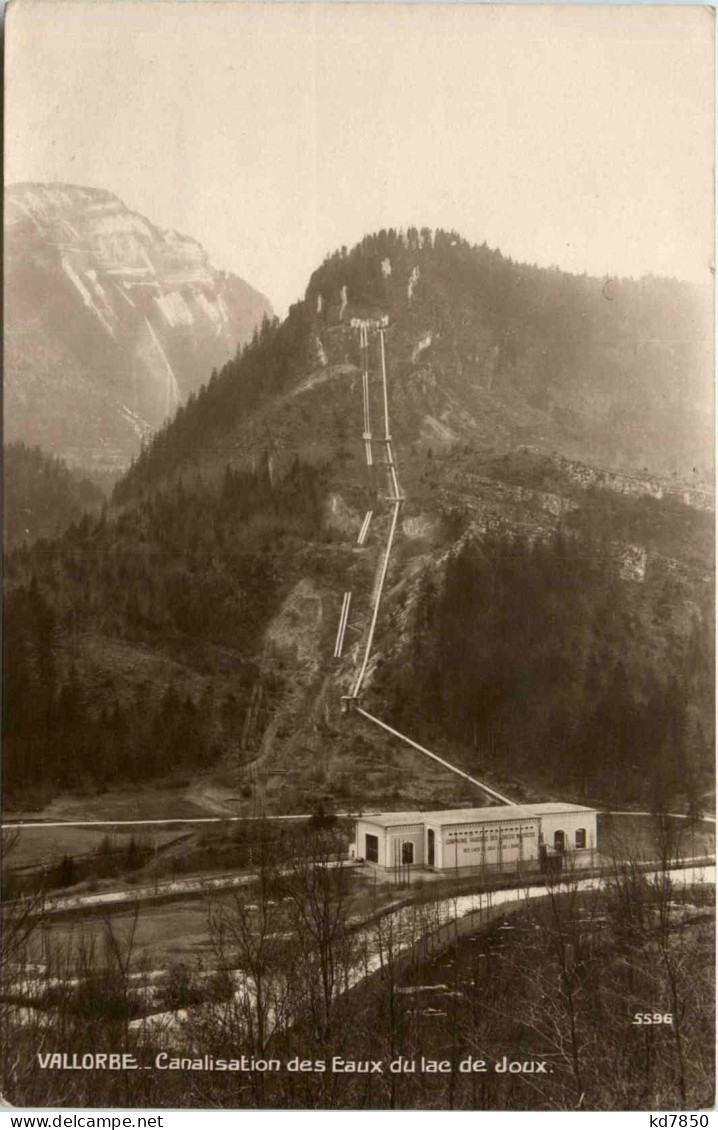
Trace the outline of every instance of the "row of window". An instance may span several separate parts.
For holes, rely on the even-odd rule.
[[[369,862],[378,863],[378,837],[371,834],[365,834],[365,859]],[[402,843],[402,864],[414,864],[414,844],[410,841],[406,841]]]
[[[561,829],[554,832],[554,849],[561,851],[565,850],[567,846],[567,838],[565,834]],[[586,849],[586,828],[579,828],[575,830],[575,838],[574,847],[577,849]]]
[[[378,863],[378,837],[371,834],[366,834],[365,857],[368,862]],[[402,845],[402,864],[414,864],[414,843],[406,840]],[[555,830],[554,835],[554,848],[559,851],[567,850],[567,837],[563,830]],[[586,828],[579,828],[575,830],[574,845],[575,849],[586,849]],[[433,866],[433,831],[429,829],[429,863]]]

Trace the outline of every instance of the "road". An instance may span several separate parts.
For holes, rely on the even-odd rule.
[[[105,827],[112,828],[123,826],[132,827],[203,824],[221,824],[237,822],[291,821],[308,820],[317,815],[314,813],[255,816],[229,816],[185,817],[129,820],[125,819],[111,820],[46,821],[25,821],[5,822],[1,825],[3,830],[39,828]],[[356,819],[361,816],[377,815],[378,811],[368,811],[340,812],[330,814],[337,818]]]
[[[44,916],[76,910],[133,905],[139,902],[152,902],[170,897],[180,899],[185,896],[204,895],[213,891],[229,890],[250,884],[257,878],[256,872],[248,872],[238,875],[235,871],[221,874],[202,874],[189,878],[158,881],[144,886],[111,890],[80,895],[50,896],[38,906],[38,913]],[[329,861],[321,865],[332,869],[342,863],[346,867],[356,866],[352,861]],[[289,874],[286,869],[279,874]]]
[[[127,820],[107,820],[49,821],[24,821],[6,822],[2,824],[2,830],[41,828],[104,827],[111,828],[125,826],[134,827],[203,824],[218,824],[238,822],[289,821],[310,820],[316,813],[271,815],[261,816],[220,816]],[[377,815],[379,810],[345,812],[330,814],[338,818],[355,819],[364,816]],[[656,816],[648,811],[608,811],[604,814],[612,816]],[[689,819],[686,813],[670,813],[665,814],[673,819]],[[715,824],[717,818],[703,814],[701,821]]]
[[[607,810],[603,815],[614,816],[637,816],[656,817],[655,813],[648,811],[621,811]],[[665,814],[668,817],[675,819],[691,819],[686,813],[676,813],[670,812]],[[703,822],[716,823],[716,818],[706,815],[701,815],[699,822]]]

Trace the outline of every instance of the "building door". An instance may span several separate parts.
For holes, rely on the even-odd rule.
[[[560,851],[564,851],[565,845],[565,833],[561,830],[555,830],[554,835],[554,846],[555,850]]]
[[[402,845],[402,864],[414,864],[414,844],[410,841],[405,841]]]
[[[366,834],[365,839],[365,857],[367,861],[377,863],[378,861],[378,837],[371,834]]]
[[[434,866],[435,860],[435,834],[432,829],[428,829],[427,836],[427,861],[429,866]]]

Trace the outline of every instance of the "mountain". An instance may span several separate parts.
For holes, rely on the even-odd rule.
[[[161,229],[128,208],[112,192],[66,184],[16,184],[5,189],[5,435],[61,456],[71,465],[102,470],[124,468],[157,427],[245,342],[271,308],[267,299],[238,277],[213,270],[201,245],[186,235]]]
[[[600,281],[522,266],[449,233],[411,230],[374,235],[322,263],[284,322],[265,321],[249,343],[163,426],[115,488],[111,507],[98,518],[84,517],[53,543],[18,550],[8,558],[7,681],[11,693],[5,764],[15,803],[76,788],[91,792],[123,782],[186,773],[184,802],[218,813],[376,807],[439,808],[468,799],[463,783],[339,705],[357,677],[390,522],[382,444],[367,467],[364,446],[359,321],[386,322],[390,419],[403,501],[363,697],[366,707],[450,761],[516,799],[572,799],[611,804],[685,803],[711,784],[713,731],[713,503],[710,434],[710,333],[702,326],[704,295],[674,280]],[[370,332],[369,409],[377,437],[383,412],[377,333]],[[353,593],[344,653],[332,657],[343,593]],[[368,509],[374,514],[362,545],[356,539]]]
[[[301,373],[284,387],[272,370],[250,391],[237,363],[230,364],[191,418],[176,421],[169,440],[175,464],[196,458],[194,445],[184,440],[184,428],[209,427],[216,403],[223,448],[252,449],[265,442],[276,452],[326,452],[336,448],[341,430],[336,423],[356,416],[357,335],[351,324],[357,319],[387,317],[397,435],[405,447],[447,449],[464,441],[510,452],[520,443],[640,477],[649,471],[699,488],[713,484],[713,334],[710,291],[669,279],[611,280],[580,277],[515,263],[486,246],[474,247],[455,234],[413,229],[404,234],[389,230],[367,238],[349,253],[345,248],[328,259],[311,277],[304,301],[292,311],[292,325],[302,337]],[[154,447],[154,475],[165,458],[163,440]],[[267,404],[266,411],[253,413],[257,395]]]

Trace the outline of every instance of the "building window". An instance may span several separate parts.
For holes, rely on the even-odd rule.
[[[402,845],[402,864],[414,864],[414,844],[410,841],[405,841]]]
[[[586,846],[586,828],[578,828],[575,832],[575,847],[578,849],[584,849]]]
[[[368,862],[378,863],[378,837],[370,834],[366,834],[365,839],[365,857]]]
[[[428,865],[433,867],[435,863],[435,834],[433,829],[428,829],[427,836],[427,851]]]
[[[563,851],[565,847],[565,834],[563,830],[555,830],[554,835],[554,849],[558,851]]]

